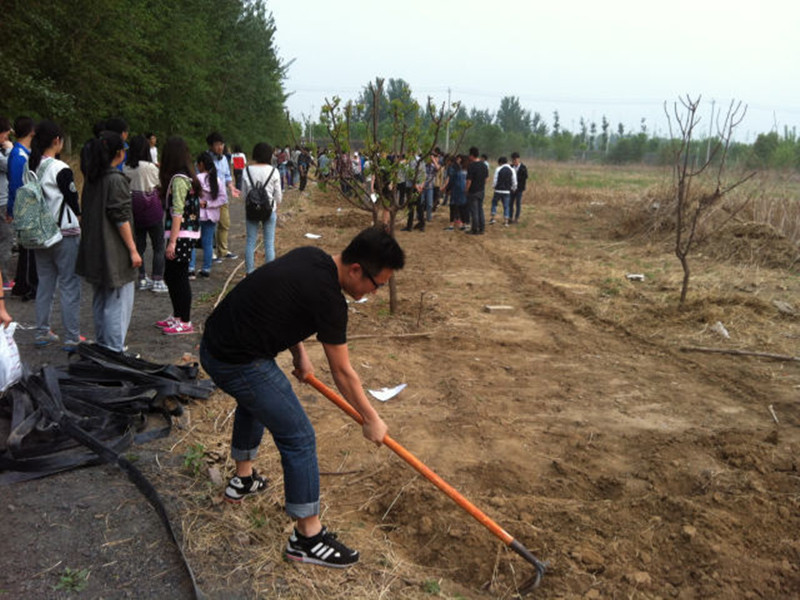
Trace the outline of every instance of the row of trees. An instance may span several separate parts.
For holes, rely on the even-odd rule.
[[[8,0],[3,3],[3,42],[0,46],[0,62],[3,66],[3,89],[0,113],[13,117],[22,114],[59,121],[72,136],[81,139],[90,135],[93,122],[113,115],[125,118],[134,132],[154,131],[163,136],[178,133],[199,145],[211,129],[223,130],[228,138],[249,146],[259,139],[276,139],[286,137],[288,129],[283,110],[285,95],[281,85],[287,65],[278,57],[274,44],[275,25],[264,0],[76,0],[68,2],[41,0]]]
[[[496,112],[456,105],[449,116],[453,127],[467,129],[458,152],[474,144],[493,157],[516,149],[526,156],[560,160],[590,160],[618,164],[642,162],[672,164],[674,145],[671,139],[650,135],[645,119],[641,120],[638,130],[626,130],[622,123],[613,126],[604,115],[599,123],[581,118],[576,132],[563,128],[557,110],[548,121],[539,113],[524,108],[517,96],[503,97]],[[394,126],[392,106],[416,107],[403,115],[403,121],[410,126],[419,117],[426,128],[431,122],[431,117],[424,104],[415,102],[409,84],[402,79],[387,79],[377,103],[377,110],[373,109],[372,84],[368,84],[351,104],[349,118],[351,140],[366,141],[368,128],[377,115],[378,137],[389,137]],[[728,158],[731,163],[749,167],[800,168],[800,142],[794,134],[786,131],[782,137],[775,132],[759,135],[754,145],[730,143]],[[327,134],[322,120],[318,123],[294,123],[297,136],[312,138],[323,144]],[[698,160],[705,159],[712,140],[700,138],[692,141],[689,150]]]

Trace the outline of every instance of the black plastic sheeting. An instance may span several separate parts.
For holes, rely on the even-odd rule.
[[[66,368],[44,367],[35,375],[25,370],[22,380],[7,390],[0,400],[0,486],[42,477],[81,466],[103,463],[117,464],[153,506],[179,552],[196,597],[201,597],[193,574],[178,543],[165,509],[155,489],[141,472],[121,454],[132,445],[168,435],[171,429],[171,415],[182,413],[181,403],[194,399],[207,399],[215,388],[211,381],[198,379],[198,365],[161,365],[110,351],[93,344],[80,344],[76,358]],[[149,413],[161,413],[165,423],[159,427],[148,427]]]

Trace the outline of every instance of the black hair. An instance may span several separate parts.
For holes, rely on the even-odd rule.
[[[166,201],[169,185],[173,176],[180,173],[186,175],[191,179],[193,188],[198,194],[200,190],[200,185],[196,175],[188,145],[182,137],[178,136],[170,136],[164,145],[162,155],[159,174],[160,188],[162,199]]]
[[[224,143],[224,139],[222,135],[216,131],[212,131],[206,138],[206,142],[209,147],[218,142]]]
[[[129,167],[134,169],[138,167],[140,162],[151,162],[151,158],[149,150],[149,143],[146,137],[141,135],[137,135],[130,139],[128,152],[125,164]]]
[[[105,126],[106,130],[115,132],[121,135],[129,130],[127,122],[124,119],[117,117],[106,119]]]
[[[358,264],[373,277],[385,268],[396,270],[403,269],[405,261],[404,252],[395,239],[382,227],[375,226],[365,229],[353,238],[341,255],[342,263],[346,265]]]
[[[1,116],[0,117],[0,133],[10,131],[12,128],[10,121],[7,117]]]
[[[217,168],[213,157],[211,153],[206,151],[198,155],[196,162],[202,165],[204,170],[207,174],[210,188],[213,197],[216,197],[219,193],[219,184]]]
[[[488,161],[488,155],[484,153],[485,154],[481,154],[481,158]]]
[[[503,165],[507,163],[508,161],[506,156],[500,156],[498,159],[498,163],[499,165]]]
[[[479,151],[478,147],[474,146],[473,146],[469,148],[469,155],[472,157],[477,158],[479,155]]]
[[[144,136],[148,141],[151,137],[155,136],[155,134],[151,132],[148,132],[144,134]]]
[[[35,123],[32,118],[25,116],[20,116],[15,119],[13,128],[17,139],[25,138],[34,131]]]
[[[272,157],[274,150],[267,142],[259,142],[254,146],[252,156],[254,162],[266,164],[271,164]]]
[[[118,152],[124,149],[124,145],[121,135],[114,131],[105,130],[101,132],[99,136],[88,141],[84,146],[81,152],[81,170],[87,180],[92,183],[100,180],[105,173],[110,167],[112,161]]]
[[[233,147],[233,152],[236,153],[242,153],[242,149],[240,145],[239,144],[235,144]]]
[[[106,120],[100,120],[95,122],[93,126],[93,135],[95,138],[99,138],[102,132],[106,130]]]
[[[41,162],[43,154],[52,144],[56,138],[63,138],[63,133],[60,127],[54,122],[47,120],[42,120],[36,127],[35,133],[31,142],[31,150],[28,167],[30,170],[35,171]]]
[[[520,157],[519,153],[515,151],[511,155],[512,160],[515,159],[520,158]]]

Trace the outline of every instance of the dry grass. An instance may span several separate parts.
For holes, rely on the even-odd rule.
[[[533,276],[536,295],[544,287],[558,289],[566,309],[549,317],[573,318],[574,314],[675,351],[681,345],[714,345],[795,355],[800,328],[797,317],[779,314],[773,300],[794,301],[784,280],[794,277],[780,261],[764,268],[764,256],[786,257],[792,246],[788,236],[769,227],[735,223],[726,235],[697,250],[687,306],[677,306],[682,271],[671,252],[668,210],[652,205],[666,202],[669,194],[661,170],[605,168],[534,164],[533,202],[537,205],[536,222],[524,244],[514,246],[508,258],[521,266],[533,262],[533,256],[549,256]],[[389,534],[397,527],[417,528],[404,539],[441,548],[443,536],[463,534],[447,529],[448,501],[425,493],[425,487],[404,464],[377,454],[355,459],[345,452],[322,463],[323,520],[366,557],[364,564],[343,572],[308,568],[283,562],[282,551],[291,526],[283,511],[281,470],[276,451],[265,442],[258,467],[272,479],[268,491],[238,507],[220,502],[220,484],[211,483],[208,468],[216,468],[224,479],[234,469],[228,454],[233,401],[219,392],[202,408],[194,410],[192,426],[173,451],[181,457],[191,444],[201,444],[206,449],[203,470],[191,476],[179,462],[167,468],[169,481],[179,481],[183,535],[190,561],[203,576],[201,587],[208,590],[234,590],[245,597],[271,598],[392,599],[513,597],[519,566],[498,543],[485,542],[490,551],[474,559],[493,565],[485,591],[461,573],[432,564],[417,564],[408,558],[415,549],[395,547],[397,537]],[[390,322],[376,322],[373,314],[353,313],[351,326],[399,332],[415,330],[419,303],[406,301],[403,313]],[[360,437],[356,427],[335,414],[319,428],[319,447],[341,448]],[[332,190],[324,194],[323,205],[334,214],[315,215],[310,222],[325,228],[352,227],[356,222],[349,209],[336,214],[339,204]],[[793,207],[790,194],[772,196],[779,205],[767,211],[767,196],[751,201],[752,215],[769,215],[788,225]],[[458,329],[460,315],[437,306],[435,296],[430,296],[426,320],[448,330]],[[282,208],[282,219],[307,222],[311,199]],[[301,398],[315,423],[324,416],[311,398]],[[560,236],[540,235],[534,227],[545,228],[558,219]],[[441,512],[422,534],[418,516]],[[720,320],[731,334],[723,340],[711,327]],[[644,272],[644,282],[628,281],[625,273]],[[491,500],[507,503],[514,496],[499,494]],[[418,298],[418,290],[407,291],[410,297]],[[782,181],[788,190],[795,182]],[[716,217],[725,218],[724,208]]]

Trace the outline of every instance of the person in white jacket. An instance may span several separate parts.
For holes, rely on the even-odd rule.
[[[501,156],[498,160],[498,167],[495,171],[493,181],[494,193],[491,204],[491,215],[490,224],[494,224],[496,215],[498,202],[502,202],[504,214],[504,225],[508,227],[510,220],[510,200],[512,193],[517,189],[517,182],[516,171],[509,165],[506,156]]]
[[[81,232],[79,199],[71,168],[57,157],[63,146],[63,134],[59,126],[51,121],[44,120],[38,124],[31,143],[30,170],[36,172],[45,198],[53,216],[61,229],[62,240],[47,249],[35,249],[37,275],[39,281],[35,300],[36,328],[35,345],[44,346],[59,340],[59,336],[51,330],[50,321],[55,290],[59,289],[62,321],[65,332],[64,349],[72,352],[81,341],[79,317],[80,313],[81,281],[75,270]]]
[[[255,269],[255,249],[257,244],[259,231],[263,231],[263,238],[265,257],[265,263],[275,260],[275,232],[278,207],[282,200],[281,177],[277,169],[271,165],[273,149],[268,143],[260,142],[254,146],[252,156],[253,164],[246,166],[242,180],[242,190],[241,197],[247,202],[247,193],[257,185],[266,183],[266,190],[272,201],[273,210],[269,219],[262,222],[246,219],[246,239],[245,262],[247,274],[252,273]]]

